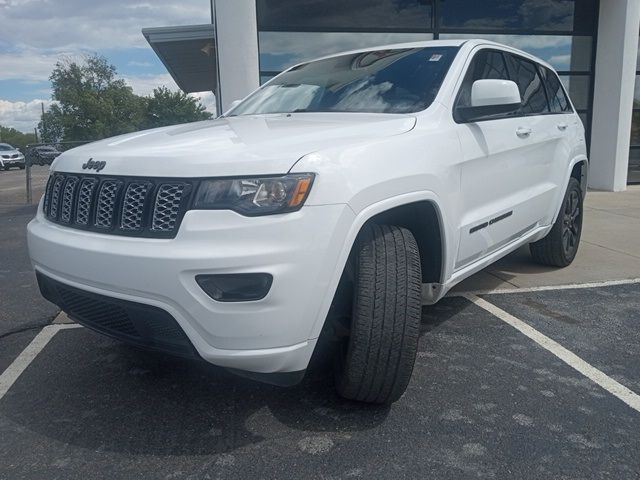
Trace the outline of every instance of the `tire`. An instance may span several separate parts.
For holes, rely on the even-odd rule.
[[[550,232],[543,239],[530,244],[530,250],[533,260],[540,264],[559,267],[565,267],[571,264],[577,253],[581,234],[583,219],[583,196],[578,180],[572,177],[569,182],[558,216]]]
[[[19,166],[20,171],[21,170],[24,170],[25,168],[25,166]]]
[[[410,380],[415,361],[421,318],[421,267],[419,251],[415,239],[409,230],[394,226],[372,224],[364,227],[357,240],[354,253],[353,304],[349,337],[342,344],[337,354],[336,369],[336,389],[341,396],[348,399],[377,404],[390,404],[399,399],[405,391]]]

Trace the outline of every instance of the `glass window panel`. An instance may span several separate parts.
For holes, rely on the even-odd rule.
[[[586,72],[591,70],[591,50],[592,38],[585,36],[551,35],[488,35],[482,34],[481,38],[493,41],[519,49],[531,54],[549,63],[558,71],[569,71]],[[480,36],[473,34],[440,34],[441,39],[477,38]]]
[[[510,75],[517,84],[519,89],[522,100],[522,104],[518,113],[527,114],[535,114],[548,112],[549,108],[543,82],[534,63],[514,55],[506,54],[505,57],[509,66]]]
[[[246,99],[233,111],[234,115],[294,112],[352,112],[409,113],[423,110],[429,106],[435,97],[452,61],[458,53],[458,47],[444,47],[405,48],[369,51],[341,55],[303,64],[282,74]]]
[[[458,95],[457,100],[456,107],[467,107],[471,106],[471,91],[473,83],[477,80],[484,79],[509,79],[509,77],[502,54],[495,51],[483,50],[475,55],[468,69]]]
[[[570,111],[570,107],[567,98],[559,80],[555,73],[545,67],[541,66],[539,67],[546,85],[547,89],[551,112],[560,113]]]
[[[439,3],[442,28],[462,28],[478,30],[497,30],[512,31],[517,30],[536,31],[575,31],[585,33],[592,33],[595,26],[595,14],[597,10],[596,0],[484,0],[480,1],[458,0],[446,0]]]
[[[589,108],[590,80],[590,76],[584,75],[582,76],[560,76],[560,79],[569,95],[570,98],[575,108],[579,110],[585,110]]]
[[[338,29],[358,29],[362,30],[379,28],[388,30],[412,28],[424,31],[432,29],[432,0],[257,0],[257,6],[258,26],[259,30],[291,30],[304,29],[309,30]]]
[[[260,77],[260,83],[261,85],[272,79],[274,77],[273,75],[269,75],[261,74]]]
[[[350,50],[397,43],[421,41],[434,39],[432,34],[378,33],[315,32],[260,32],[259,37],[260,59],[260,67],[262,71],[268,71],[279,72],[295,64],[323,56]]]
[[[630,150],[629,159],[628,176],[627,183],[640,183],[640,149],[634,149],[636,148]]]
[[[635,85],[634,92],[633,108],[640,109],[640,75],[636,75]]]
[[[632,117],[631,138],[630,144],[633,146],[640,146],[640,111],[634,111]]]

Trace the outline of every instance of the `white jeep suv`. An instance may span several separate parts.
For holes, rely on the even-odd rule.
[[[519,50],[480,40],[422,42],[351,51],[294,66],[265,84],[217,120],[155,129],[108,139],[68,151],[57,157],[37,216],[28,226],[29,249],[43,295],[84,326],[140,346],[203,359],[246,376],[278,384],[294,384],[302,378],[321,333],[336,342],[336,387],[343,397],[379,404],[396,401],[408,386],[415,358],[423,304],[436,303],[452,286],[526,243],[535,262],[566,267],[576,255],[582,225],[582,202],[586,189],[587,162],[584,127],[551,66]]]

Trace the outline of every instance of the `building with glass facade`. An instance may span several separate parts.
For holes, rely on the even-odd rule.
[[[226,0],[211,0],[212,25],[143,29],[145,36],[181,88],[188,92],[211,90],[215,92],[221,109],[226,109],[232,101],[243,97],[259,85],[293,64],[324,55],[356,48],[422,40],[460,38],[484,38],[519,48],[545,60],[556,68],[584,123],[590,145],[590,183],[592,187],[605,190],[623,190],[627,183],[640,182],[640,81],[640,59],[638,52],[640,21],[640,0]]]

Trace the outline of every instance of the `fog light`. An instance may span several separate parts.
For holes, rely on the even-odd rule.
[[[213,299],[222,302],[230,302],[253,301],[259,300],[265,297],[269,291],[272,284],[273,278],[271,274],[263,273],[252,273],[248,274],[230,274],[198,275],[194,278],[203,291]]]

